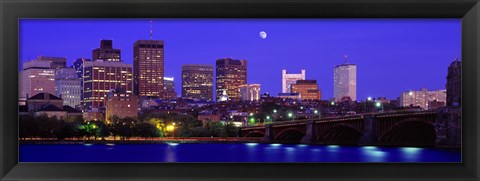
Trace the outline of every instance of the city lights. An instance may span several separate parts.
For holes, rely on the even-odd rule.
[[[431,61],[426,68],[415,64],[411,57],[427,54],[413,42],[424,36],[407,36],[402,33],[420,33],[424,31],[396,31],[391,39],[382,33],[380,38],[373,37],[376,33],[347,42],[334,30],[337,26],[315,27],[314,23],[308,23],[299,35],[295,28],[262,25],[270,31],[269,38],[256,43],[242,36],[236,36],[241,31],[247,34],[250,21],[241,22],[242,28],[231,29],[228,24],[218,32],[215,24],[224,20],[209,21],[208,25],[198,30],[196,22],[191,24],[192,29],[201,34],[191,34],[187,31],[171,30],[173,23],[157,23],[163,30],[156,40],[150,30],[150,39],[140,39],[142,33],[111,33],[112,30],[123,32],[125,28],[133,31],[138,25],[115,27],[120,22],[92,24],[88,30],[104,24],[115,26],[108,30],[92,29],[100,33],[84,35],[82,28],[72,29],[70,43],[72,51],[63,51],[64,41],[55,36],[41,43],[47,46],[29,49],[39,43],[23,47],[22,54],[23,67],[18,67],[18,101],[20,142],[29,144],[35,140],[63,144],[78,143],[78,147],[106,157],[116,154],[116,158],[125,159],[120,150],[130,144],[142,149],[153,149],[126,156],[137,158],[168,159],[175,161],[207,160],[209,153],[219,162],[226,155],[233,155],[236,161],[258,161],[294,160],[331,161],[369,160],[406,161],[411,158],[437,161],[429,158],[442,148],[460,149],[461,143],[461,83],[461,61],[453,56],[460,56],[455,43],[450,44],[448,53],[437,51],[429,54]],[[375,38],[376,44],[399,42],[380,48],[361,43]],[[308,37],[330,36],[333,32],[331,41],[310,41]],[[412,45],[407,57],[397,45]],[[202,36],[208,26],[216,36]],[[33,56],[50,53],[61,57]],[[341,32],[356,30],[355,24],[350,27]],[[343,51],[352,52],[351,56],[339,54]],[[55,33],[59,29],[52,25],[49,29]],[[112,36],[119,43],[104,39]],[[435,43],[443,41],[441,37],[435,37]],[[41,38],[25,38],[25,42]],[[442,48],[447,43],[435,44]],[[377,21],[368,21],[371,27]],[[224,28],[232,31],[225,35]],[[197,19],[180,22],[189,23]],[[313,48],[322,52],[309,51]],[[72,55],[73,49],[79,55]],[[36,32],[35,36],[44,36]]]

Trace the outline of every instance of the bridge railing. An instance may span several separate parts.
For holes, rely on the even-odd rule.
[[[290,120],[286,121],[279,121],[268,123],[269,124],[274,125],[289,124],[302,122],[313,121],[327,122],[330,121],[341,121],[353,119],[363,118],[367,116],[383,117],[400,116],[416,115],[431,114],[436,114],[436,110],[424,110],[420,111],[391,111],[380,113],[371,113],[361,114],[342,116],[332,116],[319,118],[307,119]],[[253,126],[243,126],[242,129],[247,128],[251,128],[255,129],[262,128],[267,124],[261,123],[260,123]]]

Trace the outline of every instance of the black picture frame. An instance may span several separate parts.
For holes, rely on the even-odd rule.
[[[0,0],[0,24],[1,30],[0,43],[0,164],[0,179],[5,180],[173,180],[298,180],[302,179],[317,180],[479,180],[479,103],[479,85],[480,15],[480,5],[478,0],[297,0],[260,0],[143,0],[139,1],[133,0],[18,0]],[[462,163],[291,163],[155,163],[18,163],[18,99],[18,32],[19,18],[462,18],[462,109]]]

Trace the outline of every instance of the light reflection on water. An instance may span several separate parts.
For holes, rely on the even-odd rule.
[[[242,143],[237,144],[191,143],[168,143],[164,144],[68,144],[51,145],[33,144],[20,145],[20,161],[23,162],[460,162],[461,154],[460,149],[452,150],[427,148],[405,147],[396,148],[388,147],[366,146],[351,146],[329,145],[282,144]]]

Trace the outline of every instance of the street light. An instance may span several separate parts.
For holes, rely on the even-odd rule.
[[[293,113],[289,112],[288,115],[289,118],[292,118],[293,121],[294,119]]]
[[[318,110],[314,110],[314,114],[318,115],[319,120],[321,117],[321,113],[320,115]]]
[[[332,106],[336,104],[335,103],[333,100],[331,103]]]
[[[166,127],[167,131],[171,131],[172,132],[172,136],[174,139],[175,134],[174,136],[175,131],[174,133],[175,125],[175,123],[171,123],[173,124]]]
[[[371,101],[372,99],[373,98],[369,96],[367,99],[367,101],[365,101],[364,106],[364,113],[366,113],[367,112],[366,107],[367,102]]]
[[[268,115],[267,114],[266,119],[268,122],[270,119],[270,123],[271,122],[270,118],[272,118]]]
[[[273,113],[277,113],[277,110],[275,109],[274,108]]]
[[[381,107],[382,108],[381,112],[383,113],[384,109],[382,104],[380,102],[376,102],[376,107],[379,107],[377,108]]]

